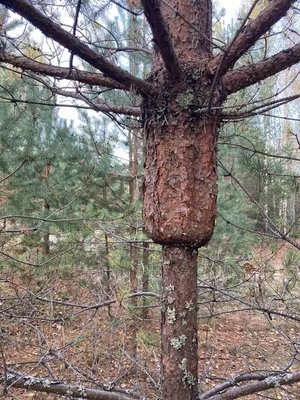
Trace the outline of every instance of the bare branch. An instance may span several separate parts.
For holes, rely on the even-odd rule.
[[[300,43],[291,48],[286,49],[263,61],[228,72],[224,75],[223,81],[225,88],[229,94],[234,93],[241,89],[245,88],[276,74],[296,64],[300,61]]]
[[[266,378],[266,374],[260,373],[246,373],[235,376],[229,379],[217,386],[200,395],[199,400],[204,400],[212,398],[215,395],[241,382],[249,381],[252,380],[256,380],[260,381]],[[268,376],[274,376],[274,373],[269,373]]]
[[[248,395],[260,392],[265,390],[269,390],[269,389],[292,384],[300,381],[300,372],[289,373],[285,373],[267,377],[259,382],[255,382],[231,389],[224,393],[219,394],[206,398],[210,400],[232,400]]]
[[[257,115],[261,115],[265,113],[266,112],[279,107],[285,104],[291,103],[291,102],[299,99],[300,95],[300,94],[296,94],[298,95],[290,96],[265,104],[262,104],[251,109],[246,110],[242,112],[232,113],[226,113],[222,114],[222,117],[223,121],[235,121],[251,117]]]
[[[39,62],[26,57],[17,56],[6,52],[0,52],[0,62],[8,63],[14,66],[23,70],[29,70],[36,73],[42,74],[56,78],[61,79],[66,79],[92,85],[99,85],[114,89],[129,90],[131,85],[120,84],[110,79],[105,77],[99,73],[95,73],[87,72],[72,68],[72,71],[68,68],[54,66]]]
[[[78,0],[77,6],[76,7],[75,18],[73,26],[73,35],[75,36],[76,34],[76,30],[79,16],[82,0]],[[73,66],[73,61],[74,55],[75,54],[71,53],[69,63],[69,69],[71,73]]]
[[[251,157],[256,154],[258,154],[266,156],[271,158],[275,158],[280,159],[292,161],[300,161],[300,158],[293,157],[280,155],[276,154],[273,154],[262,151],[254,147],[252,148],[247,147],[239,144],[222,142],[218,142],[218,145],[227,145],[231,147],[232,148],[238,148],[243,150],[248,151],[252,153]]]
[[[76,37],[62,28],[60,25],[54,22],[37,9],[29,2],[26,0],[1,0],[0,3],[11,9],[29,21],[34,26],[40,30],[44,35],[54,40],[76,55],[104,73],[104,75],[126,86],[132,86],[137,88],[147,94],[154,94],[155,91],[152,84],[134,76],[112,63],[96,52]]]
[[[69,385],[61,383],[58,381],[52,381],[48,379],[20,375],[16,373],[8,373],[7,376],[7,385],[16,388],[28,389],[32,391],[42,392],[55,394],[65,396],[70,396],[74,398],[83,398],[90,400],[133,400],[133,398],[122,395],[115,393],[97,389],[89,389],[82,386]],[[0,382],[1,384],[4,380],[3,374],[0,374]]]
[[[233,67],[237,60],[250,49],[261,36],[265,33],[277,22],[285,15],[295,0],[273,0],[261,11],[257,17],[246,25],[235,39],[233,43],[230,43],[225,51],[227,54],[223,60],[223,54],[219,54],[214,58],[210,64],[210,66],[213,71],[217,71],[221,62],[223,63],[219,73],[223,74],[231,68]]]
[[[151,28],[153,34],[153,38],[155,43],[160,50],[161,55],[164,63],[169,74],[172,79],[177,79],[181,74],[181,72],[178,61],[169,32],[168,26],[165,20],[161,11],[160,2],[157,0],[142,0],[142,4],[144,9],[145,15]]]
[[[242,183],[225,167],[223,163],[219,160],[219,164],[223,170],[227,173],[227,175],[231,177],[244,192],[248,197],[253,204],[257,207],[264,219],[268,221],[270,229],[275,236],[284,240],[288,243],[290,244],[298,250],[300,250],[300,245],[293,239],[279,229],[273,221],[265,212],[261,206],[254,198]]]
[[[21,260],[9,254],[2,251],[0,251],[0,254],[7,258],[24,265],[35,267],[41,267],[48,264],[49,263],[53,260],[56,259],[71,251],[77,247],[79,246],[77,245],[75,245],[55,255],[43,262],[39,264],[40,263],[33,263]],[[29,230],[32,231],[32,230],[33,229]]]
[[[25,164],[27,160],[26,159],[24,160],[23,161],[20,166],[19,166],[12,172],[8,175],[1,179],[0,182],[1,183],[8,179],[21,169],[24,164]]]
[[[62,96],[69,98],[73,98],[84,102],[89,105],[89,108],[97,112],[102,112],[106,114],[111,113],[119,114],[138,117],[141,115],[141,111],[139,107],[128,106],[110,105],[99,102],[95,103],[95,102],[89,99],[81,93],[77,93],[56,88],[52,87],[49,85],[45,85],[49,91],[50,91],[54,94]]]

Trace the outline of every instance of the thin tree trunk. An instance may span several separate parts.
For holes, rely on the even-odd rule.
[[[44,230],[43,241],[43,254],[45,255],[49,255],[50,253],[50,233],[48,228],[46,228],[45,232]]]
[[[131,176],[129,187],[129,199],[131,208],[133,209],[138,198],[137,184],[138,174],[138,148],[137,129],[134,122],[132,128],[129,132],[129,172]],[[136,293],[138,288],[138,252],[136,247],[133,244],[130,248],[130,258],[131,262],[130,275],[130,287],[132,293]],[[133,320],[131,332],[131,347],[130,351],[133,358],[137,358],[137,336],[138,328],[136,319],[137,315],[136,313],[137,307],[137,298],[133,296],[131,300],[132,320]],[[130,233],[131,237],[135,237],[136,233],[136,228],[133,222],[130,229]]]
[[[50,227],[46,226],[43,239],[44,239],[43,252],[43,254],[48,255],[50,254],[50,233],[49,228]],[[47,189],[47,193],[48,191],[48,179],[50,175],[50,163],[51,162],[47,161],[45,167],[45,171],[43,175],[42,176],[43,179],[45,179],[45,185]],[[44,209],[47,210],[47,213],[50,209],[50,205],[49,205],[46,200],[44,204]]]
[[[111,294],[111,278],[110,261],[109,245],[108,240],[108,236],[105,232],[105,263],[104,261],[106,276],[105,282],[106,288],[106,297],[109,301]],[[107,201],[107,182],[105,177],[103,194],[103,198],[105,205]],[[111,307],[109,304],[107,308],[108,312],[108,316],[111,317]]]
[[[132,296],[131,303],[131,316],[132,320],[131,339],[131,356],[136,359],[137,356],[137,334],[138,330],[137,319],[137,298]],[[130,284],[132,293],[137,293],[137,287],[138,279],[137,281],[138,266],[137,249],[135,246],[131,246],[130,251],[131,264],[130,277]]]
[[[105,292],[106,290],[106,296],[107,300],[109,300],[111,296],[111,278],[110,261],[110,256],[108,238],[108,236],[105,232],[105,262],[106,282],[106,287]],[[111,305],[108,305],[107,309],[108,311],[108,316],[111,317]]]
[[[143,292],[148,292],[149,290],[149,243],[145,242],[143,244],[143,267],[142,284],[142,288]],[[143,306],[142,317],[145,321],[148,318],[149,314],[147,306],[147,299],[145,296],[143,299]]]
[[[161,342],[162,384],[163,398],[170,400],[196,400],[198,393],[198,376],[197,333],[197,250],[187,246],[165,245],[163,248],[163,269],[162,273],[163,291]]]
[[[132,177],[130,181],[130,203],[132,210],[139,197],[138,186],[138,139],[137,134],[139,129],[137,121],[133,121],[131,124],[129,145],[130,147],[129,157],[130,174]],[[133,293],[137,292],[138,284],[138,252],[136,246],[131,246],[130,251],[131,264],[130,277],[131,292]],[[133,324],[132,329],[132,343],[131,354],[135,359],[137,355],[137,335],[138,329],[136,317],[137,317],[137,298],[133,297],[131,300]],[[139,32],[137,21],[137,17],[133,14],[131,14],[130,21],[128,42],[134,46]],[[130,56],[130,71],[135,75],[137,74],[139,61],[135,55]],[[136,234],[136,227],[133,225],[130,233],[133,238]],[[128,5],[131,10],[135,10],[135,4],[128,1]],[[133,101],[136,102],[137,98]]]

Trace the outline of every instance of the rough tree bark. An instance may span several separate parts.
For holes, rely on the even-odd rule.
[[[212,53],[212,0],[141,0],[145,14],[152,31],[154,44],[153,68],[151,76],[145,81],[110,62],[42,13],[26,0],[0,0],[0,4],[6,5],[25,18],[49,37],[98,70],[101,74],[87,73],[83,71],[74,71],[41,63],[16,55],[0,52],[0,60],[20,68],[53,77],[61,77],[111,88],[138,91],[143,98],[142,111],[147,149],[146,154],[144,190],[144,222],[145,230],[153,240],[163,246],[163,299],[162,322],[162,389],[164,400],[177,400],[196,399],[198,395],[197,386],[197,248],[206,244],[212,236],[216,214],[217,182],[216,159],[216,145],[218,128],[222,120],[221,107],[227,96],[277,73],[300,61],[300,45],[297,44],[255,64],[234,68],[236,63],[292,6],[293,0],[271,0],[257,17],[244,23],[231,43],[214,57]],[[104,105],[103,111],[137,115],[137,107],[125,107],[118,105]],[[214,398],[227,398],[224,392]],[[267,381],[263,390],[271,386]],[[93,109],[102,110],[98,106],[93,105]],[[243,387],[234,388],[242,392]]]
[[[184,399],[189,400],[196,399],[198,394],[198,364],[197,315],[197,250],[187,246],[178,246],[172,245],[163,245],[163,269],[162,273],[163,283],[163,297],[161,331],[161,342],[162,390],[165,399]]]
[[[144,222],[145,230],[155,242],[163,245],[163,272],[162,276],[163,300],[161,337],[162,349],[162,390],[164,399],[196,399],[198,391],[197,318],[197,248],[206,244],[212,236],[216,214],[217,183],[216,144],[219,120],[219,114],[208,115],[199,111],[206,107],[210,98],[213,77],[208,67],[208,61],[212,55],[211,46],[211,1],[202,0],[197,2],[191,1],[161,3],[162,19],[168,19],[170,41],[174,44],[179,72],[164,73],[161,56],[164,50],[155,57],[152,80],[160,94],[153,99],[146,98],[143,105],[147,152],[146,156],[144,190]],[[219,108],[225,97],[220,84],[214,92],[213,106]],[[155,2],[145,2],[146,17],[155,24]],[[184,15],[192,24],[188,25],[178,15]],[[174,13],[173,7],[177,10],[179,14]]]

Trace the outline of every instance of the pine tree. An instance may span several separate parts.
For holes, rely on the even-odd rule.
[[[51,87],[51,91],[83,101],[87,84],[139,93],[142,99],[142,107],[123,106],[119,100],[110,105],[86,101],[94,110],[127,115],[142,116],[146,141],[146,152],[144,190],[144,229],[154,242],[162,245],[163,258],[162,350],[161,368],[162,374],[162,390],[164,399],[194,399],[198,397],[197,314],[197,250],[208,243],[212,237],[217,210],[217,162],[216,145],[220,124],[226,120],[244,118],[245,114],[237,107],[226,115],[222,108],[228,96],[264,80],[300,62],[299,44],[293,44],[273,55],[257,62],[251,60],[249,65],[243,62],[257,42],[280,20],[288,13],[293,19],[299,11],[292,0],[274,0],[263,7],[256,17],[250,18],[258,1],[253,2],[250,10],[229,44],[221,47],[212,40],[212,2],[208,0],[192,1],[172,1],[142,0],[141,5],[151,29],[154,45],[151,76],[146,80],[129,72],[126,64],[122,68],[104,55],[102,50],[90,45],[88,32],[80,38],[76,35],[76,20],[71,33],[55,22],[59,20],[59,14],[49,14],[49,8],[41,7],[39,0],[35,6],[25,0],[1,0],[1,4],[8,6],[71,53],[71,61],[77,56],[102,73],[93,73],[79,69],[70,62],[69,68],[42,63],[8,52],[1,52],[0,60],[29,70],[36,73],[54,77],[63,77],[76,82],[72,93],[57,87],[54,81]],[[290,375],[260,382],[255,386],[243,386],[227,390],[228,399],[249,394],[281,384],[291,383],[299,379],[299,375]],[[83,29],[88,26],[89,2],[83,2]],[[81,1],[76,7],[80,12]]]

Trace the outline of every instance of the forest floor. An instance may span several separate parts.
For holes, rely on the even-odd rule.
[[[121,393],[131,388],[137,393],[142,393],[150,399],[158,399],[160,348],[159,347],[159,301],[153,297],[147,319],[143,320],[140,309],[134,310],[134,304],[125,299],[128,292],[114,288],[114,297],[116,301],[108,308],[104,292],[104,288],[95,271],[80,271],[64,273],[54,272],[47,275],[35,275],[33,270],[25,270],[17,272],[9,270],[0,273],[0,288],[1,300],[0,309],[2,365],[6,365],[8,369],[22,371],[28,375],[64,380],[72,384],[96,388],[102,385],[116,389]],[[257,311],[236,308],[236,312],[228,312],[231,305],[221,301],[215,301],[209,305],[209,313],[199,313],[199,356],[200,390],[207,390],[221,383],[223,378],[228,378],[251,371],[271,371],[281,370],[296,353],[296,359],[291,370],[300,369],[300,361],[297,361],[297,347],[299,326],[296,322],[264,314]],[[279,391],[271,390],[260,395],[255,394],[244,398],[248,400],[267,399],[295,400],[300,399],[300,386],[295,386]],[[58,399],[58,396],[30,391],[8,388],[7,400],[43,400]],[[249,286],[249,293],[243,296],[254,304],[260,303]],[[142,306],[142,299],[136,305]],[[91,306],[102,303],[101,307]]]

